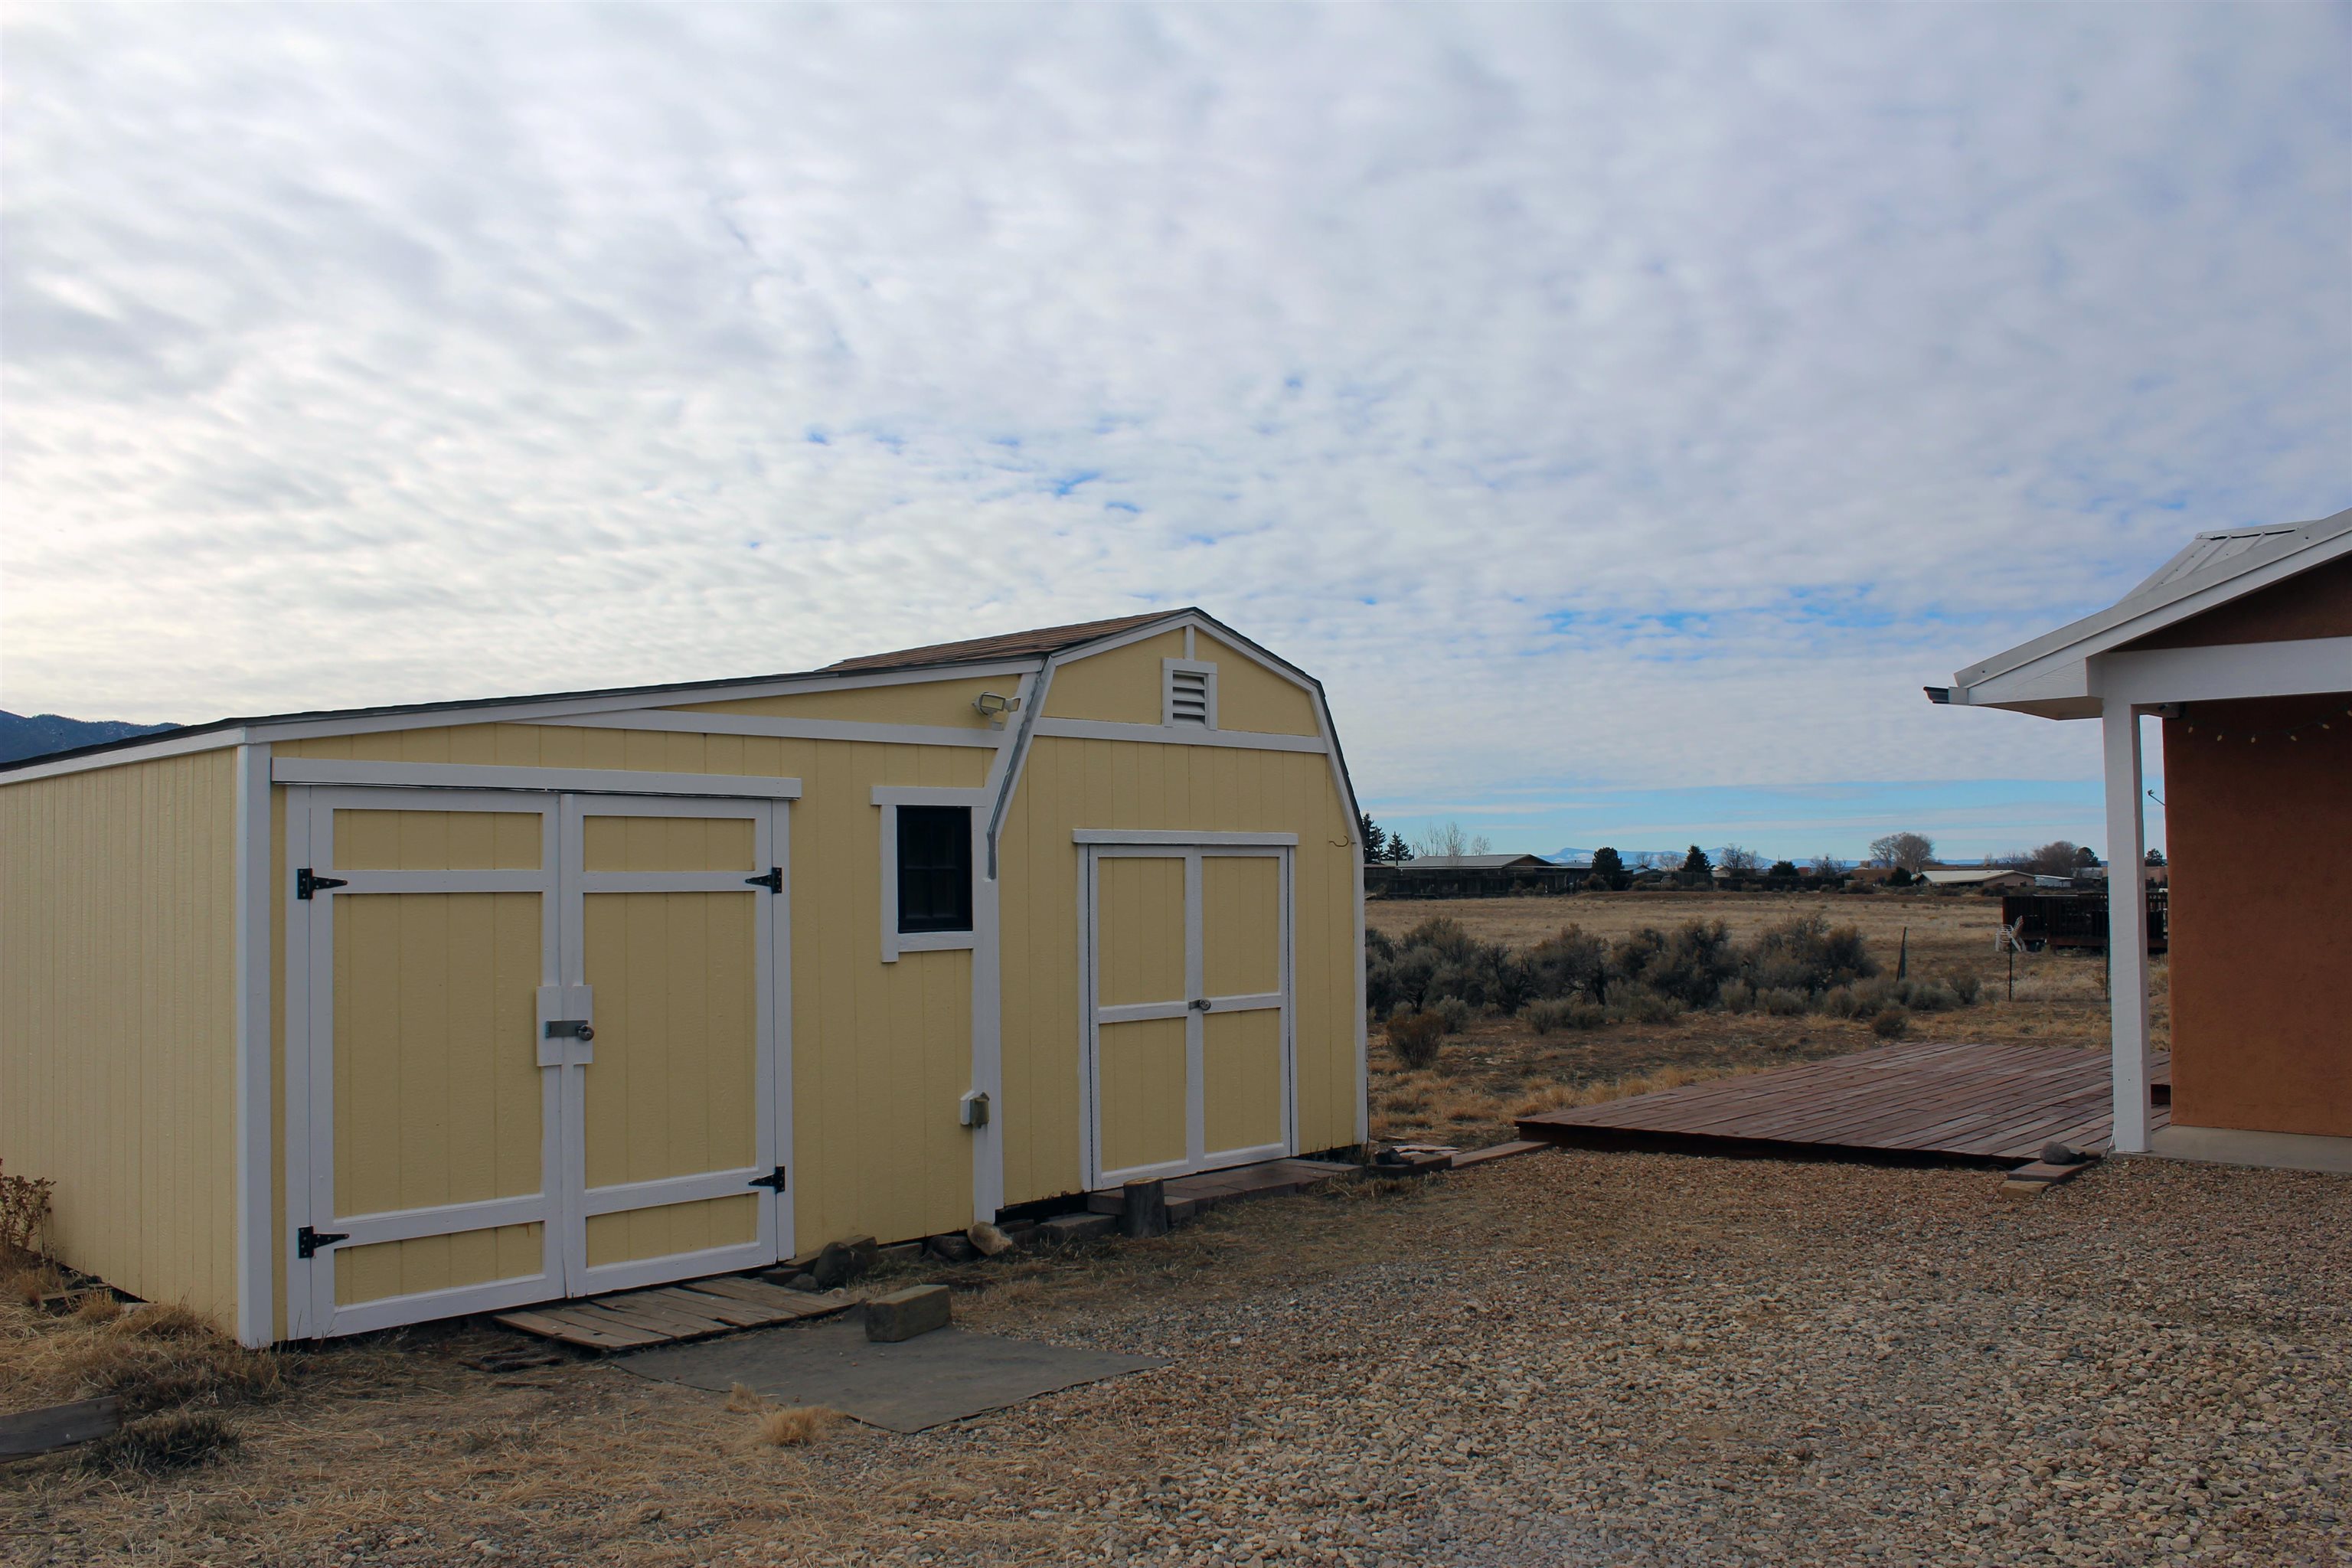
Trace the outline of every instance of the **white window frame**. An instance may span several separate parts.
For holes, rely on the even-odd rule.
[[[985,853],[986,819],[991,792],[985,787],[903,786],[874,786],[871,803],[879,809],[880,924],[881,961],[895,963],[902,952],[976,949],[982,916],[979,886]],[[964,931],[908,932],[898,931],[898,829],[897,808],[902,805],[970,807],[972,826],[973,926]]]
[[[1162,677],[1162,728],[1191,731],[1201,729],[1215,731],[1219,727],[1218,702],[1218,666],[1215,662],[1186,658],[1163,658],[1161,662]],[[1204,726],[1177,722],[1174,704],[1175,677],[1178,672],[1199,673],[1204,676],[1206,721]]]

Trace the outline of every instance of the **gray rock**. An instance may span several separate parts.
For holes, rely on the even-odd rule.
[[[977,1249],[967,1237],[960,1233],[947,1233],[929,1237],[927,1247],[932,1256],[948,1262],[968,1262],[977,1256]]]

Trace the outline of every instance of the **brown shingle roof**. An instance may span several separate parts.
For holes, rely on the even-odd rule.
[[[990,637],[916,647],[842,660],[824,667],[826,672],[849,672],[955,664],[1048,654],[1183,613],[1179,610],[1165,610],[1108,619],[1014,632]]]

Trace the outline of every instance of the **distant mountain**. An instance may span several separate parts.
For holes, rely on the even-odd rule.
[[[0,710],[0,763],[181,727],[173,723],[141,725],[119,721],[82,721],[52,714],[25,716]]]

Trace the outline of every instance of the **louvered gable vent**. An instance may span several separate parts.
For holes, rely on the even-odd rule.
[[[1164,722],[1170,725],[1189,725],[1208,728],[1216,728],[1216,673],[1213,665],[1171,660],[1164,662]]]

